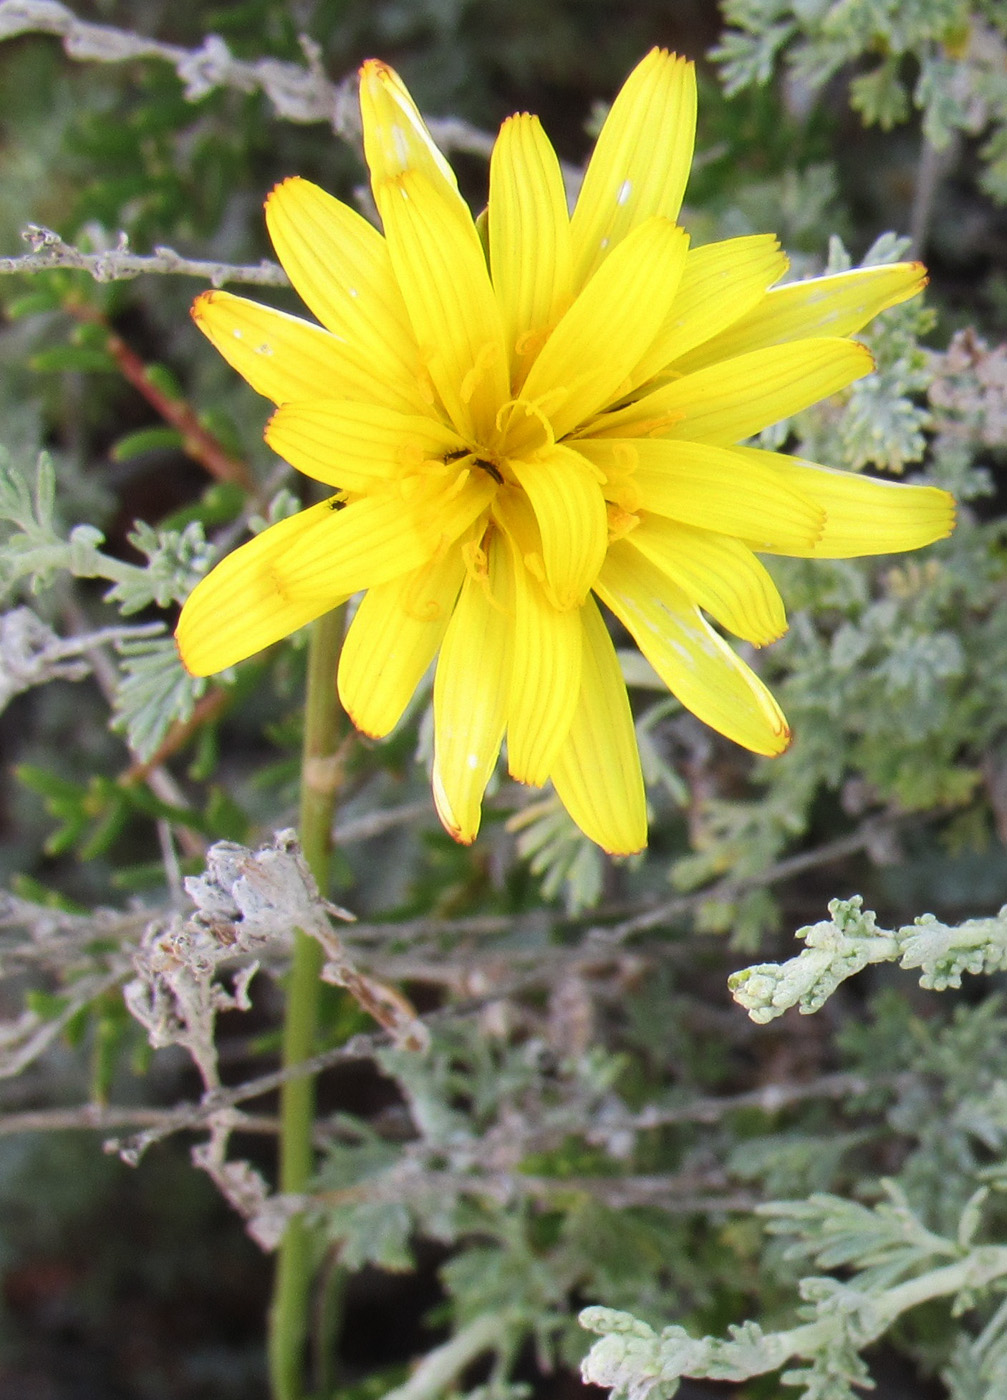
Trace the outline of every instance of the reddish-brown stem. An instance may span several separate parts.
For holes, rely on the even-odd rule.
[[[228,690],[216,688],[207,693],[197,702],[189,719],[185,721],[178,721],[171,726],[162,742],[149,759],[133,764],[122,773],[118,781],[123,787],[145,781],[151,772],[182,748],[199,728],[216,717],[233,698]]]
[[[237,484],[250,493],[256,489],[246,463],[229,453],[215,436],[202,426],[189,403],[166,394],[152,377],[147,365],[117,332],[113,331],[101,313],[90,307],[72,302],[65,307],[71,316],[84,323],[100,326],[106,333],[106,348],[124,377],[146,400],[165,421],[180,432],[184,451],[218,480]]]

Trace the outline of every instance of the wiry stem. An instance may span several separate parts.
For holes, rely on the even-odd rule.
[[[68,303],[66,309],[74,318],[86,324],[96,325],[106,332],[105,347],[124,377],[147,401],[163,419],[182,434],[184,451],[220,481],[237,483],[250,493],[255,492],[255,483],[245,462],[229,453],[214,435],[201,424],[195,412],[189,404],[166,393],[150,372],[150,368],[94,308],[77,303]]]
[[[344,624],[342,607],[322,617],[313,625],[309,653],[302,773],[300,834],[304,857],[324,898],[327,891],[332,821],[342,777],[339,747],[342,735],[341,712],[336,694],[335,677]],[[279,1249],[269,1323],[269,1363],[273,1400],[299,1400],[302,1394],[303,1356],[308,1324],[311,1276],[310,1237],[304,1218],[295,1215],[288,1226]],[[311,1057],[315,1043],[323,950],[320,943],[299,930],[295,934],[293,961],[288,985],[283,1043],[283,1066],[288,1067]],[[305,1192],[313,1165],[314,1082],[309,1076],[286,1081],[281,1089],[280,1191],[295,1195]]]

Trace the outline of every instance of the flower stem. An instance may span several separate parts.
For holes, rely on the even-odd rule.
[[[333,816],[342,778],[342,759],[339,751],[343,725],[334,679],[344,628],[344,612],[341,606],[314,622],[309,649],[301,787],[300,836],[304,856],[323,897],[328,893],[328,870]],[[311,1239],[303,1216],[293,1217],[279,1246],[269,1322],[269,1369],[273,1400],[301,1400],[311,1281]],[[318,941],[297,930],[295,934],[292,965],[287,988],[282,1061],[285,1068],[307,1058],[314,1052],[323,951]],[[279,1186],[282,1193],[303,1193],[313,1168],[314,1082],[309,1076],[288,1081],[281,1089]]]

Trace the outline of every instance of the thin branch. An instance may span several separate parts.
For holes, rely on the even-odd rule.
[[[337,1065],[372,1058],[378,1049],[391,1044],[391,1037],[380,1033],[358,1035],[346,1043],[291,1066],[258,1077],[232,1089],[218,1090],[206,1096],[202,1103],[183,1105],[164,1114],[159,1123],[127,1140],[112,1139],[105,1143],[105,1151],[118,1153],[129,1165],[136,1165],[149,1147],[178,1132],[202,1129],[220,1112],[248,1100],[276,1091],[282,1084],[302,1077],[316,1075]]]
[[[148,760],[134,762],[117,780],[123,786],[129,786],[135,783],[148,781],[151,773],[186,745],[196,732],[204,725],[213,721],[227,708],[233,698],[231,690],[219,687],[210,690],[197,701],[188,720],[175,722],[159,746]]]
[[[65,973],[94,968],[96,961],[105,969],[109,953],[91,950],[90,944],[119,948],[135,943],[153,918],[157,917],[157,911],[139,908],[124,912],[100,908],[87,916],[38,905],[0,891],[0,935],[11,929],[19,928],[28,931],[28,937],[20,943],[10,943],[0,936],[0,957],[4,974],[36,966]]]
[[[196,103],[220,86],[248,93],[264,92],[280,118],[296,122],[328,121],[337,132],[347,119],[345,93],[328,79],[321,66],[319,49],[308,41],[302,41],[308,66],[269,58],[248,62],[234,58],[224,40],[210,34],[197,50],[164,43],[115,27],[85,22],[56,0],[4,0],[0,5],[0,39],[26,33],[48,33],[61,37],[66,54],[77,61],[115,62],[154,58],[172,65],[183,85],[186,99]]]
[[[387,1203],[422,1199],[432,1196],[442,1200],[452,1195],[489,1197],[502,1203],[524,1198],[548,1203],[576,1192],[588,1195],[615,1209],[631,1206],[654,1205],[675,1213],[728,1210],[752,1211],[759,1200],[753,1193],[741,1192],[727,1193],[731,1183],[727,1172],[717,1167],[704,1172],[689,1171],[673,1174],[629,1174],[621,1176],[544,1176],[504,1171],[394,1170],[348,1187],[302,1198],[303,1205],[334,1206],[363,1202]]]
[[[632,935],[665,924],[690,913],[708,900],[736,900],[745,893],[780,883],[804,871],[840,861],[871,847],[885,828],[895,825],[909,815],[904,813],[889,813],[881,817],[868,819],[853,832],[805,852],[780,860],[765,870],[741,879],[729,876],[717,883],[692,893],[671,899],[611,927],[592,930],[600,945],[620,943]]]
[[[360,124],[355,73],[335,83],[325,74],[319,46],[302,35],[300,41],[306,65],[266,57],[250,62],[235,58],[222,38],[210,34],[196,50],[157,41],[118,28],[84,22],[58,0],[2,0],[0,7],[0,39],[26,33],[48,33],[61,37],[66,54],[79,61],[117,62],[152,58],[171,64],[183,84],[185,99],[196,103],[218,87],[249,93],[263,92],[279,118],[298,123],[327,122],[335,134],[360,148]],[[427,119],[432,134],[443,150],[462,150],[488,158],[494,137],[458,118]]]
[[[768,1084],[753,1090],[731,1095],[701,1097],[671,1105],[649,1105],[635,1114],[606,1114],[588,1128],[588,1140],[603,1140],[613,1134],[628,1131],[636,1132],[687,1122],[715,1123],[734,1111],[756,1109],[768,1115],[774,1114],[791,1105],[817,1099],[858,1097],[878,1088],[897,1088],[915,1076],[900,1074],[870,1076],[855,1073],[839,1072],[806,1081]]]
[[[246,462],[230,454],[217,437],[204,427],[195,411],[186,400],[166,393],[145,362],[117,332],[113,330],[104,316],[94,308],[68,301],[64,308],[74,319],[100,328],[105,334],[105,348],[128,383],[134,387],[163,420],[181,433],[183,451],[217,480],[238,485],[250,494],[255,492],[255,484]]]
[[[108,1131],[127,1127],[160,1126],[177,1111],[170,1109],[139,1107],[134,1108],[93,1104],[84,1104],[66,1108],[27,1110],[0,1115],[0,1136],[11,1136],[24,1133],[77,1130]],[[238,1114],[231,1125],[232,1131],[251,1134],[274,1135],[278,1132],[278,1121],[275,1117]]]
[[[280,266],[265,259],[255,265],[237,265],[211,260],[185,258],[169,247],[157,246],[153,254],[143,255],[129,251],[127,235],[121,232],[116,249],[89,253],[67,243],[53,230],[34,224],[28,224],[21,235],[34,251],[20,256],[0,257],[0,274],[32,273],[60,268],[84,270],[100,283],[132,279],[145,274],[166,274],[193,277],[217,287],[230,283],[282,286],[289,286],[289,280]]]
[[[946,176],[957,167],[961,157],[962,139],[960,132],[954,132],[946,147],[939,150],[925,134],[922,139],[909,222],[910,244],[906,256],[917,259],[924,256],[934,213],[937,207],[941,184]]]
[[[525,962],[532,964],[517,976],[500,982],[485,997],[458,1003],[434,1016],[466,1014],[553,977],[559,968],[590,968],[614,956],[616,948],[636,932],[648,930],[690,913],[709,898],[738,897],[747,890],[782,881],[797,873],[837,860],[867,848],[880,834],[903,819],[901,813],[869,822],[847,836],[783,860],[744,882],[727,881],[639,910],[610,927],[600,922],[606,911],[598,911],[580,944],[544,946],[543,936],[552,929],[568,933],[584,927],[584,916],[567,918],[547,910],[525,918],[491,915],[454,919],[435,918],[381,923],[356,922],[343,936],[354,951],[371,944],[367,959],[382,976],[442,981],[420,947],[422,940],[487,939],[511,934],[505,956],[509,967]],[[20,947],[4,950],[4,958],[23,957],[26,962],[60,961],[64,955],[79,954],[83,937],[116,937],[135,941],[147,923],[165,914],[153,906],[137,911],[100,911],[98,917],[61,914],[9,898],[0,905],[0,929],[20,924],[29,927],[41,916],[46,920],[46,935]],[[500,967],[502,949],[490,946],[465,953],[464,966],[470,972],[489,965]],[[393,941],[411,947],[409,955],[378,955],[373,946]],[[664,943],[653,949],[667,957],[677,951],[677,945]],[[165,793],[165,801],[181,802],[176,789]],[[635,953],[651,953],[649,945],[635,946]],[[356,834],[349,822],[344,840]]]
[[[433,813],[429,798],[425,798],[392,808],[376,810],[337,824],[333,832],[333,842],[338,846],[369,839],[395,827],[421,820]]]
[[[569,918],[548,909],[524,918],[501,915],[480,915],[456,919],[422,918],[394,923],[358,921],[352,928],[352,943],[400,941],[414,948],[422,939],[467,938],[491,938],[496,935],[533,935],[551,929],[572,931],[590,922],[585,943],[578,948],[522,947],[520,937],[507,950],[507,958],[564,959],[602,956],[609,946],[622,943],[635,934],[654,929],[692,913],[709,900],[735,900],[750,891],[777,884],[807,870],[831,864],[872,847],[882,835],[911,816],[917,821],[920,815],[894,812],[871,817],[847,835],[784,859],[755,874],[742,878],[728,877],[712,885],[641,908],[631,906],[627,916],[625,905],[617,912],[626,916],[610,925],[602,921],[617,918],[616,911],[601,909]]]
[[[102,645],[88,649],[87,657],[94,676],[108,705],[114,709],[117,700],[118,670]],[[157,766],[150,769],[143,779],[154,795],[164,802],[181,810],[185,808],[186,800],[174,779],[165,766]],[[180,824],[173,829],[185,856],[201,858],[205,851],[205,842],[189,828]],[[62,610],[70,626],[78,633],[86,630],[88,622],[83,610],[69,595]],[[148,917],[154,917],[153,910]]]
[[[0,1045],[0,1078],[10,1078],[19,1074],[48,1049],[79,1011],[124,980],[131,970],[125,962],[113,966],[113,970],[104,975],[85,978],[73,984],[72,994],[68,994],[64,1007],[53,1017],[45,1019],[29,1011],[5,1029],[5,1039],[10,1043]]]
[[[162,1126],[125,1141],[113,1140],[105,1144],[106,1150],[118,1153],[134,1166],[148,1147],[179,1131],[199,1129],[221,1111],[277,1090],[286,1082],[307,1076],[315,1076],[339,1065],[374,1058],[379,1050],[392,1046],[394,1042],[390,1032],[359,1033],[341,1046],[330,1048],[298,1063],[256,1077],[232,1088],[216,1090],[204,1096],[201,1102],[182,1105],[167,1114]],[[539,977],[534,972],[516,978],[488,995],[469,998],[416,1018],[418,1023],[432,1027],[479,1012],[503,998],[538,985]]]
[[[392,1044],[391,1036],[383,1032],[356,1035],[342,1046],[329,1049],[295,1065],[263,1074],[232,1088],[215,1091],[198,1104],[190,1104],[166,1111],[160,1124],[149,1133],[140,1134],[131,1141],[106,1143],[106,1150],[121,1152],[130,1162],[136,1161],[149,1146],[178,1131],[201,1129],[218,1112],[275,1091],[285,1082],[306,1075],[317,1075],[338,1065],[374,1058],[378,1051]],[[645,1109],[638,1115],[598,1122],[599,1134],[626,1128],[640,1130],[677,1122],[711,1122],[733,1110],[755,1107],[769,1114],[791,1104],[819,1097],[840,1097],[865,1093],[871,1088],[897,1082],[897,1075],[870,1079],[854,1074],[836,1074],[793,1085],[772,1085],[737,1095],[699,1099],[685,1104]],[[505,997],[536,983],[535,974],[520,978],[486,996],[471,998],[418,1018],[428,1027],[468,1016]]]

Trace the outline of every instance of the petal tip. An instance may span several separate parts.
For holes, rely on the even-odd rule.
[[[925,264],[918,260],[901,264],[906,274],[906,280],[903,286],[893,297],[888,306],[896,305],[918,295],[929,285],[930,279],[928,270]]]
[[[190,308],[190,314],[193,320],[199,325],[204,312],[219,295],[216,289],[207,289],[197,295]]]
[[[175,645],[180,659],[185,670],[190,677],[201,678],[214,674],[216,668],[200,665],[193,655],[193,649],[187,636],[188,628],[188,620],[185,616],[185,607],[179,619],[174,636]]]
[[[665,46],[655,45],[647,53],[641,63],[658,64],[695,68],[695,62],[684,55],[680,55],[675,51]]]
[[[777,757],[783,754],[790,746],[794,738],[793,731],[781,714],[779,726],[774,731],[774,745],[767,750],[766,757]]]
[[[789,624],[785,622],[782,627],[770,629],[766,629],[765,633],[756,640],[751,638],[746,638],[752,646],[760,650],[765,647],[773,644],[782,639],[786,634],[789,629]]]
[[[646,849],[648,842],[647,834],[645,832],[642,838],[636,838],[622,842],[616,842],[601,846],[606,854],[614,858],[623,858],[637,854]]]
[[[187,662],[178,633],[177,629],[173,637],[178,655],[183,667],[190,676],[195,674],[191,669]]]
[[[308,183],[302,176],[292,175],[279,180],[270,190],[263,201],[263,208],[268,212],[275,207],[277,200],[283,198],[284,193],[294,188]]]
[[[877,361],[872,351],[862,341],[851,340],[849,343],[857,349],[864,363],[864,367],[860,372],[859,378],[874,372],[877,368]]]
[[[475,811],[475,817],[465,826],[456,814],[445,787],[435,759],[432,777],[432,793],[437,814],[446,832],[458,844],[468,846],[473,844],[478,834],[482,809],[477,805]]]
[[[956,528],[957,524],[957,505],[953,496],[947,492],[942,492],[946,499],[944,503],[946,511],[946,528],[940,538],[946,538],[952,534]]]
[[[549,776],[548,772],[541,773],[535,769],[526,767],[511,760],[508,753],[508,775],[515,781],[532,788],[539,789],[543,787]]]
[[[265,441],[271,444],[270,433],[275,432],[282,419],[289,415],[284,415],[283,410],[286,405],[277,405],[273,410],[266,422],[264,426],[263,435]]]

